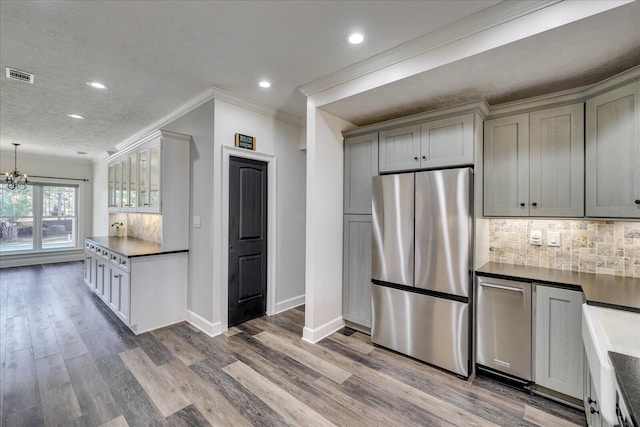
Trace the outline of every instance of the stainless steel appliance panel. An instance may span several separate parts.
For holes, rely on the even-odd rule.
[[[372,288],[373,316],[371,341],[374,343],[438,366],[465,377],[469,375],[468,369],[469,353],[469,309],[468,304],[373,284]]]
[[[478,277],[476,285],[476,297],[477,305],[476,316],[477,330],[476,359],[477,363],[528,381],[532,380],[532,323],[531,284],[529,283],[482,277]]]
[[[471,280],[472,213],[471,206],[472,171],[468,168],[441,170],[416,173],[415,188],[415,287],[469,298]]]
[[[409,286],[413,286],[414,282],[414,174],[399,174],[373,177],[372,188],[373,197],[372,216],[372,279]]]

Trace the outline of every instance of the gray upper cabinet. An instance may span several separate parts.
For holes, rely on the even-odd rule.
[[[536,285],[535,338],[535,367],[534,382],[538,385],[561,393],[582,400],[583,396],[583,373],[584,351],[581,332],[583,294],[579,291]]]
[[[414,169],[420,169],[420,125],[413,125],[382,131],[379,134],[379,172],[389,172]]]
[[[489,216],[527,216],[529,212],[529,154],[529,113],[517,115],[484,121],[484,215]]]
[[[455,165],[474,164],[474,133],[473,129],[474,121],[474,114],[470,113],[465,115],[441,119],[421,124],[421,135],[420,168],[434,168]]]
[[[344,222],[343,282],[343,315],[344,319],[367,328],[371,328],[371,238],[372,234],[371,215],[344,215]]]
[[[640,218],[640,81],[637,81],[589,99],[586,105],[586,164],[585,168],[586,186],[586,217]]]
[[[584,104],[571,105],[537,111],[530,113],[529,176],[529,215],[534,216],[565,217],[584,217]]]
[[[489,120],[485,122],[484,156],[484,215],[491,216],[584,217],[584,105],[580,103]]]
[[[371,214],[371,205],[372,201],[371,188],[372,177],[378,175],[378,133],[372,133],[370,134],[345,138],[344,149],[344,214]]]
[[[434,120],[419,124],[381,131],[379,135],[379,172],[389,172],[446,167],[450,166],[469,165],[474,164],[474,112],[462,115]]]

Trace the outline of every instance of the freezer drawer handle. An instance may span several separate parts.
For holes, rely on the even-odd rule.
[[[502,361],[497,359],[493,359],[493,362],[498,365],[504,366],[504,367],[508,368],[510,367],[510,363]]]
[[[480,283],[480,286],[504,290],[513,291],[517,292],[524,293],[524,289],[497,285],[493,284],[485,283]]]

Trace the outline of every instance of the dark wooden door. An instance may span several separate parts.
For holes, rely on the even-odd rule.
[[[228,280],[229,289],[228,312],[228,325],[231,326],[262,315],[266,312],[267,270],[267,164],[264,162],[236,157],[230,157],[229,198],[229,257]]]

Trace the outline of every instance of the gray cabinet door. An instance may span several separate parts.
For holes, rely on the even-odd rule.
[[[383,131],[379,133],[379,172],[389,172],[416,169],[420,169],[420,125],[412,125]]]
[[[537,111],[530,113],[530,136],[529,159],[530,174],[529,201],[529,212],[531,216],[572,217],[584,217],[584,112],[582,103]]]
[[[583,375],[584,349],[581,334],[581,307],[583,300],[582,292],[552,287],[536,285],[535,337],[535,371],[534,380],[536,384],[578,399],[583,400]]]
[[[343,316],[345,320],[370,328],[371,324],[371,238],[372,232],[370,215],[344,215],[344,222],[343,294]]]
[[[371,205],[372,201],[371,188],[372,177],[378,175],[378,133],[370,134],[347,138],[345,139],[344,148],[344,214],[371,214]]]
[[[586,188],[586,217],[640,218],[640,80],[600,95],[588,100],[586,106],[586,161],[585,166]]]
[[[529,113],[517,115],[484,121],[484,215],[489,216],[529,216]]]
[[[474,132],[473,128],[474,122],[474,115],[471,113],[465,115],[447,118],[421,124],[421,168],[434,168],[446,166],[469,165],[474,163]]]

